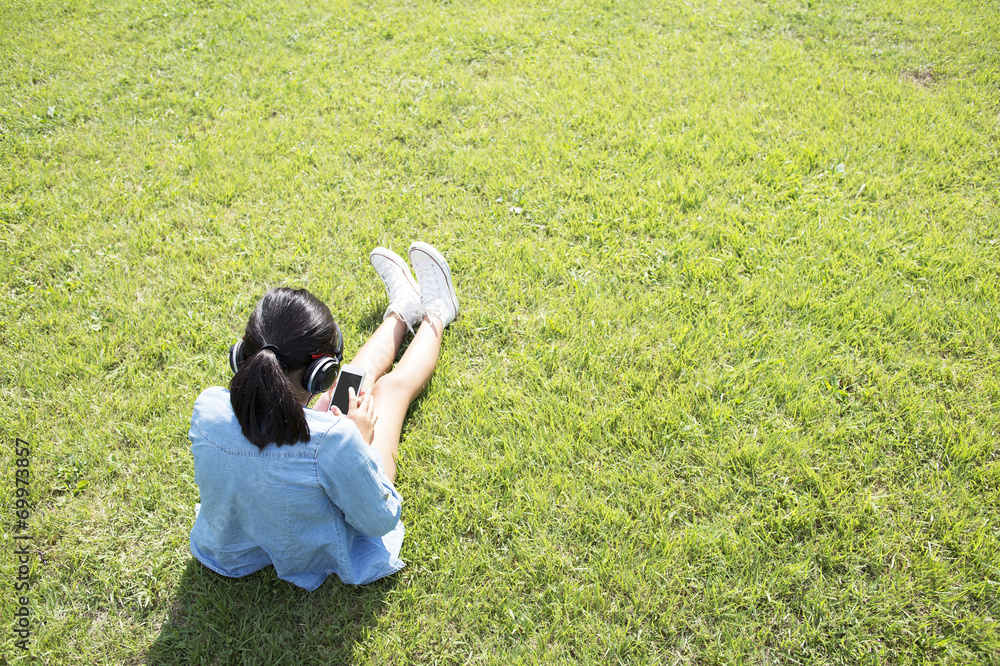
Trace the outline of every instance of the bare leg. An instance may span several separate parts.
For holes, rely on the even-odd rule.
[[[375,426],[372,446],[376,447],[381,453],[385,472],[391,482],[395,480],[400,435],[404,418],[411,403],[420,393],[431,377],[438,361],[444,326],[439,318],[425,315],[419,328],[403,356],[391,372],[380,374],[373,388],[373,397],[378,414],[378,420]],[[406,328],[401,320],[392,317],[399,325],[405,334]],[[372,341],[380,333],[382,326],[372,338]],[[371,340],[362,349],[359,355],[368,347]],[[395,354],[389,360],[390,365]]]
[[[407,332],[407,325],[394,315],[382,321],[383,322],[361,348],[349,364],[363,367],[366,371],[366,377],[361,390],[370,391],[378,379],[388,372],[399,351],[403,339]]]

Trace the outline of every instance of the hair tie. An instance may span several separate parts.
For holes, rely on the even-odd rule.
[[[265,344],[257,351],[261,352],[270,349],[276,356],[280,353],[278,347],[272,344]]]

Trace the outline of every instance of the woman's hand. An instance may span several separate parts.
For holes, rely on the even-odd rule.
[[[362,389],[361,395],[356,395],[353,388],[348,388],[348,397],[349,411],[346,416],[358,427],[364,441],[370,445],[373,439],[375,425],[378,419],[378,415],[371,395]],[[336,415],[343,415],[335,405],[331,411]]]
[[[329,390],[321,394],[313,409],[320,412],[331,411],[332,396],[333,392],[333,386]]]

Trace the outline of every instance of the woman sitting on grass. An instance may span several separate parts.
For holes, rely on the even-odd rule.
[[[239,578],[273,564],[278,576],[308,590],[317,589],[332,572],[347,584],[363,584],[391,574],[404,566],[398,556],[403,536],[401,498],[393,486],[401,428],[407,409],[429,380],[438,361],[443,331],[457,315],[458,303],[445,258],[429,244],[417,242],[410,246],[409,255],[419,286],[401,257],[381,247],[372,251],[369,259],[385,284],[390,303],[382,323],[350,363],[368,371],[358,395],[351,391],[348,414],[330,408],[332,389],[322,394],[314,409],[306,407],[318,389],[305,372],[341,350],[340,332],[327,306],[305,290],[273,289],[260,300],[247,323],[230,389],[211,387],[196,399],[189,436],[202,503],[190,536],[190,551],[202,564],[222,575]],[[420,326],[396,367],[390,371],[405,334]]]

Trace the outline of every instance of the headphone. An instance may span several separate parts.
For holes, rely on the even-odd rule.
[[[302,381],[303,388],[313,395],[325,392],[331,388],[335,382],[343,358],[343,338],[338,325],[334,323],[335,338],[334,343],[334,350],[332,354],[313,354],[311,362],[306,366]],[[246,360],[244,349],[244,338],[231,345],[229,352],[229,362],[232,370],[235,375]],[[274,345],[267,344],[262,346],[256,353],[266,348],[272,350],[278,357],[278,348]]]

